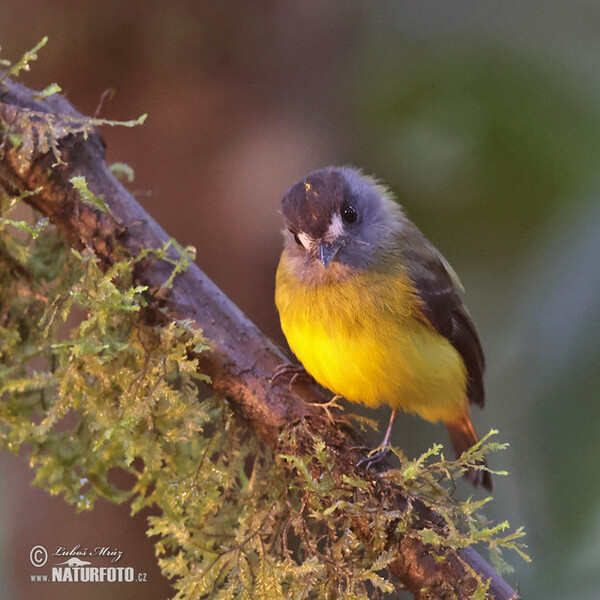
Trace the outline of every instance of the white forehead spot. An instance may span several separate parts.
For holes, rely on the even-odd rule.
[[[336,212],[332,215],[332,219],[327,232],[326,237],[331,240],[336,239],[341,236],[344,232],[344,226],[340,214]]]
[[[311,237],[307,235],[307,234],[303,232],[298,232],[297,236],[300,241],[305,249],[309,249],[313,244],[314,243]]]

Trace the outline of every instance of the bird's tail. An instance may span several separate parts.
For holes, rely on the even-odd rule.
[[[465,451],[472,447],[479,439],[472,422],[468,413],[464,413],[457,421],[449,422],[445,422],[449,435],[451,443],[456,454],[457,458]],[[488,471],[479,469],[470,469],[466,472],[465,476],[473,485],[478,486],[480,485],[491,492],[493,488],[493,484],[491,475]],[[484,459],[481,464],[487,467],[487,463]]]

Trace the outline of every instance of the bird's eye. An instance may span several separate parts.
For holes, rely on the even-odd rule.
[[[296,244],[300,246],[300,247],[304,247],[300,239],[299,238],[298,234],[291,229],[289,229],[289,231],[292,235]]]
[[[358,214],[356,210],[352,205],[348,204],[342,208],[341,212],[341,216],[344,222],[348,224],[352,224],[355,223],[358,217]]]

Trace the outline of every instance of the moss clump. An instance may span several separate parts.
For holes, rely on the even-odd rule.
[[[132,514],[151,506],[161,514],[149,518],[148,534],[160,536],[155,548],[163,574],[172,579],[177,598],[376,598],[393,594],[400,585],[386,572],[401,550],[388,541],[411,535],[428,545],[432,556],[443,561],[443,548],[458,549],[477,542],[488,545],[495,567],[508,570],[500,552],[507,547],[522,554],[521,530],[505,535],[506,523],[492,526],[478,513],[488,500],[457,502],[453,497],[453,480],[468,468],[477,467],[486,452],[502,446],[487,439],[456,461],[447,461],[438,445],[413,461],[394,448],[402,467],[365,478],[334,472],[329,448],[302,422],[282,434],[280,455],[273,456],[235,416],[225,401],[212,395],[209,378],[199,372],[197,356],[208,349],[208,343],[191,322],[169,320],[157,309],[148,289],[134,282],[134,269],[140,260],[170,260],[173,272],[159,292],[166,293],[194,253],[172,241],[161,248],[142,251],[137,258],[126,257],[106,268],[90,249],[73,251],[52,224],[20,205],[30,192],[15,195],[11,185],[0,180],[0,325],[0,446],[14,453],[25,447],[38,485],[83,510],[92,509],[99,496],[114,502],[130,502]],[[24,166],[34,151],[53,151],[63,133],[85,133],[66,119],[58,130],[24,110],[18,129],[1,121],[3,140],[21,152]],[[94,196],[81,177],[71,181],[83,201],[102,211],[109,211],[102,198]],[[380,486],[402,490],[403,505],[390,507],[382,503]],[[442,522],[427,526],[418,522],[416,503],[436,511]],[[113,470],[128,472],[130,484],[125,488],[114,483]],[[473,574],[480,583],[473,598],[485,598],[488,584]],[[368,547],[357,535],[357,528],[370,533]],[[44,137],[45,150],[37,143]]]

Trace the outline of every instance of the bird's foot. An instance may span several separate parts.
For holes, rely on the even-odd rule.
[[[357,466],[365,466],[367,469],[382,461],[390,451],[391,447],[391,437],[392,427],[397,415],[397,410],[393,408],[385,435],[380,445],[377,450],[371,453],[364,458],[357,462]]]
[[[292,387],[296,381],[303,379],[307,381],[313,381],[313,379],[302,365],[286,364],[281,364],[275,371],[270,381],[271,386],[275,385],[278,379],[289,378],[288,386]]]
[[[343,408],[336,402],[343,397],[339,395],[334,395],[328,402],[320,403],[308,403],[312,406],[315,406],[323,409],[331,423],[335,423],[336,421],[333,416],[330,409],[339,409]]]
[[[363,467],[367,470],[381,462],[390,452],[390,447],[388,446],[380,447],[357,462],[357,467]]]
[[[358,461],[357,466],[360,467],[364,466],[368,469],[380,462],[389,454],[391,448],[392,428],[398,412],[394,407],[390,416],[390,421],[385,432],[383,439],[376,450],[371,452],[366,456]]]

